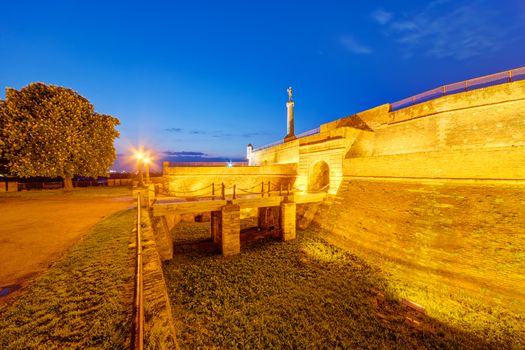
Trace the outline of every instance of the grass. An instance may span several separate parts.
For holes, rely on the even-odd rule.
[[[16,192],[0,192],[0,199],[5,198],[15,198],[30,199],[47,198],[49,197],[81,199],[114,197],[125,196],[131,196],[131,188],[124,186],[100,186],[96,187],[83,187],[75,188],[71,191],[65,191],[61,189],[49,190],[35,190]]]
[[[486,287],[482,286],[466,288],[463,282],[454,275],[448,280],[443,276],[438,274],[405,266],[397,260],[388,259],[381,255],[367,252],[366,257],[367,261],[382,267],[382,274],[388,282],[387,288],[393,295],[415,301],[425,307],[428,315],[435,319],[448,324],[456,328],[465,329],[481,338],[493,343],[504,343],[507,347],[519,349],[525,348],[525,315],[523,311],[523,305],[519,303],[517,299],[509,303],[503,302],[502,298],[498,298],[498,291],[490,290]],[[325,234],[326,239],[337,246],[351,249],[352,244],[344,238],[333,234]],[[500,263],[498,272],[503,275],[509,274],[517,269]],[[517,284],[514,288],[516,293],[522,293]],[[505,290],[507,300],[511,291]],[[501,258],[501,254],[494,258]],[[471,269],[476,270],[475,266]]]
[[[304,231],[299,231],[297,240],[284,243],[273,240],[259,241],[243,248],[241,255],[231,258],[222,258],[218,254],[203,250],[201,244],[180,246],[173,260],[165,263],[165,274],[181,348],[233,348],[256,349],[279,348],[289,349],[302,348],[328,348],[520,348],[523,337],[512,333],[516,329],[500,329],[499,336],[494,336],[483,322],[460,327],[417,312],[401,304],[400,291],[409,294],[411,286],[387,279],[391,276],[345,250],[328,243],[316,228]],[[199,241],[208,237],[208,223],[178,224],[174,235],[186,243],[192,240]],[[477,312],[459,304],[464,313],[473,312],[469,320],[474,320]],[[437,290],[422,290],[431,297]]]
[[[131,238],[134,214],[133,210],[117,213],[105,219],[95,226],[82,241],[72,248],[70,252],[40,277],[15,301],[0,308],[0,349],[85,349],[89,348],[106,349],[120,349],[129,348],[132,312],[133,274],[132,255],[128,247]]]

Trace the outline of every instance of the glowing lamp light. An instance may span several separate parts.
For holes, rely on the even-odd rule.
[[[144,158],[144,154],[142,152],[138,151],[136,153],[135,151],[134,157],[138,160],[142,160]]]
[[[233,167],[233,165],[232,161],[230,161],[227,163],[227,167]]]

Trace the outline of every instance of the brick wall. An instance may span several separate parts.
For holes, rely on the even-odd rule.
[[[525,184],[486,183],[482,184],[460,181],[429,181],[423,182],[404,180],[389,181],[379,180],[354,180],[346,179],[331,202],[323,204],[314,220],[326,230],[346,238],[346,247],[370,262],[380,265],[383,260],[394,262],[399,271],[404,271],[407,281],[420,280],[438,285],[460,286],[475,293],[485,290],[494,298],[525,310],[525,292],[519,287],[524,285],[525,258],[522,253],[525,246]]]

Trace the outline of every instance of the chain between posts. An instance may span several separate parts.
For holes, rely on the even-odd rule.
[[[288,196],[294,190],[299,190],[295,188],[292,189],[289,182],[284,189],[282,183],[273,183],[269,181],[265,184],[264,180],[262,182],[246,189],[241,188],[234,184],[230,187],[232,190],[231,194],[233,199],[237,199],[238,195],[238,191],[247,194],[259,195],[264,198],[265,196],[270,197],[272,190],[272,184],[275,191],[279,191],[279,196],[282,196],[285,190]],[[214,200],[218,198],[224,200],[226,199],[226,192],[227,186],[223,183],[220,184],[220,194],[217,193],[215,183],[209,185],[195,190],[177,193],[166,193],[169,197],[184,198],[196,198],[209,199]],[[206,194],[189,196],[183,194],[199,192],[211,187],[211,195],[208,191]],[[260,186],[260,192],[250,191],[258,186]]]

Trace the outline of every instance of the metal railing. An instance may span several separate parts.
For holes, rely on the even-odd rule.
[[[444,96],[491,86],[525,79],[525,67],[521,67],[515,69],[484,76],[442,86],[401,100],[393,103],[391,103],[391,110],[394,111]]]
[[[297,135],[296,136],[297,139],[317,134],[321,131],[319,127],[314,129],[303,132]],[[277,141],[257,148],[252,151],[255,152],[270,148],[284,143],[284,140],[279,140]]]
[[[133,325],[132,348],[137,350],[142,350],[144,341],[144,316],[143,293],[143,272],[142,253],[141,230],[141,192],[138,192],[137,197],[137,217],[136,240],[136,274],[135,279],[134,310]]]

